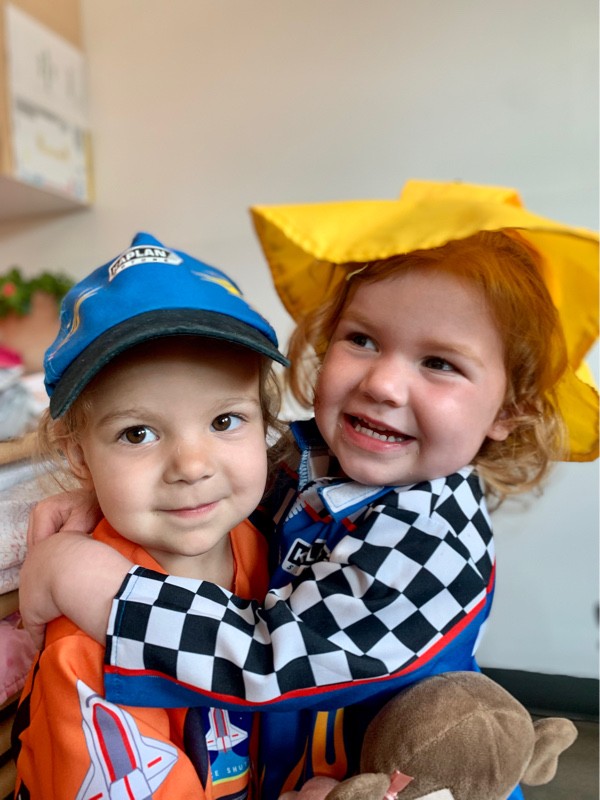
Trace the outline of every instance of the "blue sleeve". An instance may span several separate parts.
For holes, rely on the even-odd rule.
[[[169,706],[202,704],[259,709],[343,705],[343,692],[361,685],[368,696],[384,682],[423,670],[433,672],[472,668],[475,640],[489,609],[493,577],[477,568],[467,547],[429,519],[382,509],[342,538],[326,559],[308,566],[293,582],[269,592],[262,606],[209,583],[162,575],[143,568],[133,568],[113,604],[106,650],[105,685],[108,696],[116,703]]]

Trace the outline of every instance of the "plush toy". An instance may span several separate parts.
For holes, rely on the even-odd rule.
[[[339,783],[328,777],[314,777],[298,792],[286,792],[279,800],[396,800],[505,800],[518,783],[537,785],[548,783],[556,773],[558,757],[576,739],[577,731],[572,721],[560,718],[545,718],[534,722],[525,708],[511,695],[496,683],[482,674],[473,672],[454,672],[430,677],[404,690],[386,704],[367,728],[362,750],[359,775]]]

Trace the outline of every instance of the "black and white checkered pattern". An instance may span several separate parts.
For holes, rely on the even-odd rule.
[[[270,591],[263,605],[241,599],[212,584],[157,574],[140,568],[133,570],[114,604],[107,643],[107,663],[118,669],[158,671],[205,692],[239,698],[254,704],[278,702],[291,693],[318,687],[339,686],[354,680],[372,680],[400,673],[454,632],[469,614],[485,604],[494,560],[492,533],[478,478],[468,468],[448,477],[410,487],[389,489],[364,508],[341,521],[327,516],[318,480],[299,495],[300,504],[312,511],[305,522],[308,541],[324,542],[323,559],[307,565],[285,586]],[[293,517],[299,523],[297,503]]]

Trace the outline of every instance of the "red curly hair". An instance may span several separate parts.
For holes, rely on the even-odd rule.
[[[428,269],[450,273],[475,284],[483,293],[503,342],[507,385],[502,411],[512,424],[511,433],[505,441],[485,440],[473,461],[485,484],[487,493],[500,501],[506,496],[531,490],[540,484],[554,461],[563,457],[566,449],[566,430],[556,402],[555,388],[567,366],[566,348],[558,314],[543,280],[539,255],[517,233],[483,231],[465,239],[452,241],[442,247],[418,251],[364,264],[347,264],[347,279],[338,283],[319,307],[300,321],[291,337],[288,352],[292,365],[286,378],[293,397],[306,409],[313,405],[316,376],[341,313],[361,285],[386,279],[403,270]]]

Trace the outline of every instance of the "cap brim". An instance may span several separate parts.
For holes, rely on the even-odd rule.
[[[57,418],[64,414],[92,379],[113,359],[133,346],[149,340],[173,336],[188,335],[221,340],[244,347],[286,366],[290,363],[269,340],[253,327],[233,317],[221,313],[191,309],[165,309],[144,313],[130,318],[108,330],[89,345],[65,371],[51,393],[49,405],[51,416]]]

